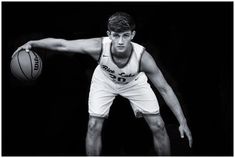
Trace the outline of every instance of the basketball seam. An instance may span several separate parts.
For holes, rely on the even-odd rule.
[[[26,77],[27,80],[29,80],[29,79],[25,74],[21,66],[19,58],[19,52],[17,55],[17,58],[20,69],[25,77]]]
[[[31,75],[32,79],[34,79],[33,74],[33,65],[30,53],[29,51],[28,53],[31,65]]]
[[[42,71],[42,60],[40,59],[40,56],[39,56],[40,62],[39,63],[40,63],[40,71],[38,72],[40,76],[41,71]],[[40,72],[40,73],[39,72]]]
[[[16,74],[18,73],[13,73],[14,77],[18,78],[16,79],[25,80],[23,78],[18,75]],[[12,64],[11,62],[10,67],[12,69],[13,69]]]

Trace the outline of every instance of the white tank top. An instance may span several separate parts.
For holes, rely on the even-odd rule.
[[[102,41],[102,50],[99,61],[99,64],[101,68],[103,73],[111,80],[116,83],[121,84],[126,84],[132,81],[140,72],[139,73],[140,63],[141,57],[145,49],[144,47],[136,43],[132,42],[131,41],[132,47],[132,52],[126,64],[121,68],[120,68],[114,63],[111,52],[111,41],[108,37],[104,37]]]

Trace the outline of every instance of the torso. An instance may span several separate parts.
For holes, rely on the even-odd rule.
[[[140,60],[143,52],[144,52],[144,47],[135,43],[131,42],[132,48],[132,49],[128,55],[124,57],[120,57],[112,53],[111,48],[111,42],[108,37],[104,37],[102,43],[102,52],[100,57],[99,64],[101,68],[103,73],[111,80],[116,83],[121,84],[126,84],[130,82],[138,75],[139,71]]]
[[[117,58],[113,56],[113,60],[116,65],[120,68],[122,68],[127,64],[128,60],[128,58],[122,59],[124,58]]]

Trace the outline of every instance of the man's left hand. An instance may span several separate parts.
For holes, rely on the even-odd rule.
[[[189,146],[191,149],[193,141],[190,129],[188,127],[187,123],[183,124],[182,123],[179,127],[179,131],[182,139],[183,137],[184,139],[184,135],[185,133],[189,141]]]

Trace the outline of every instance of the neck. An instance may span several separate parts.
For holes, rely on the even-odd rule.
[[[111,51],[112,55],[116,58],[125,58],[129,57],[132,51],[132,44],[130,44],[130,45],[126,51],[125,52],[121,52],[120,54],[120,52],[116,52],[113,46],[111,46]]]

